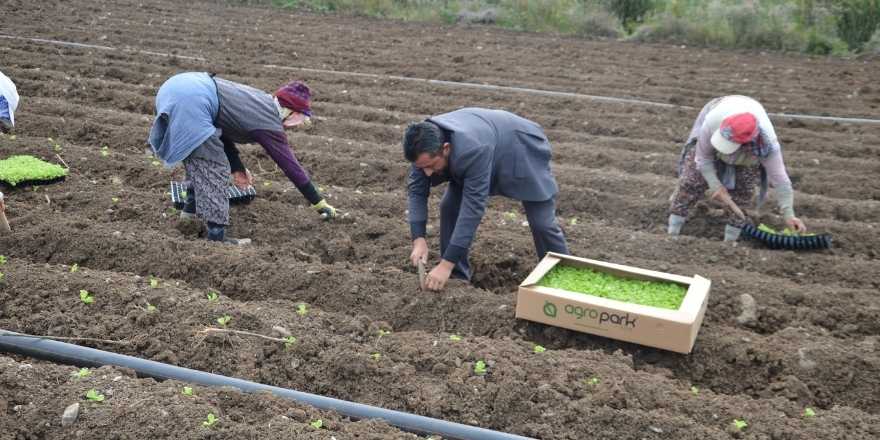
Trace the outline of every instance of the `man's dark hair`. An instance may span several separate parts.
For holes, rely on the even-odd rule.
[[[423,153],[427,153],[432,157],[439,153],[444,142],[444,134],[441,128],[432,122],[425,121],[409,125],[404,135],[403,144],[404,155],[409,162],[415,162],[418,157]]]

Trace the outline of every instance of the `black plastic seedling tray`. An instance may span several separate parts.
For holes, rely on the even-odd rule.
[[[49,179],[42,179],[26,180],[20,181],[14,185],[13,185],[6,181],[0,180],[0,185],[11,191],[17,188],[22,188],[27,187],[48,185],[61,182],[65,180],[67,176],[60,176],[55,178]]]
[[[248,203],[254,199],[256,195],[255,189],[251,186],[244,190],[239,189],[236,185],[229,185],[227,189],[228,197],[231,204],[244,204]],[[171,198],[174,205],[177,209],[182,209],[186,199],[183,195],[186,190],[186,184],[183,182],[171,181],[170,188]]]
[[[747,237],[762,243],[771,249],[800,250],[811,250],[826,249],[831,246],[832,239],[830,234],[822,234],[802,236],[797,236],[780,234],[776,234],[760,230],[754,225],[748,224],[743,227],[743,231]]]

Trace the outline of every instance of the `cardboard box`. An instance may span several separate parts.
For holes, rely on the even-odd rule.
[[[683,353],[691,351],[704,316],[711,282],[699,276],[687,277],[554,253],[548,253],[519,287],[515,317],[578,331]],[[624,278],[678,283],[688,288],[679,310],[673,310],[623,302],[586,294],[541,286],[537,283],[557,264],[590,269]]]

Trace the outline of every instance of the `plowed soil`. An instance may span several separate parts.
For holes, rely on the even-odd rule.
[[[758,97],[770,111],[875,118],[880,104],[879,61],[580,40],[478,27],[457,27],[292,13],[278,9],[233,7],[223,2],[5,0],[0,35],[0,69],[17,82],[22,98],[16,137],[0,136],[0,157],[28,153],[70,167],[70,176],[62,184],[4,189],[13,234],[1,237],[0,328],[30,334],[119,340],[126,344],[79,342],[83,345],[274,385],[542,439],[724,439],[870,439],[880,437],[880,235],[880,126],[774,118],[796,190],[796,210],[812,230],[834,234],[834,248],[816,252],[771,251],[746,241],[734,247],[722,243],[723,213],[711,204],[701,204],[677,241],[665,236],[666,209],[680,147],[700,106],[714,96],[736,93]],[[405,163],[398,142],[407,123],[463,106],[497,107],[513,111],[543,124],[554,147],[554,170],[560,185],[559,212],[574,255],[686,275],[700,274],[713,282],[706,318],[692,354],[681,355],[514,319],[515,288],[536,262],[521,206],[509,200],[493,198],[471,252],[475,274],[473,286],[454,280],[443,293],[421,293],[408,259],[410,247],[405,212]],[[323,223],[258,145],[243,146],[243,160],[256,175],[258,196],[250,205],[233,207],[231,235],[253,238],[248,248],[210,244],[179,226],[166,190],[183,172],[159,167],[145,151],[156,90],[167,77],[185,70],[208,71],[270,91],[293,77],[305,79],[315,91],[316,124],[289,137],[298,157],[346,218]],[[130,372],[105,367],[82,379],[70,375],[77,368],[14,356],[0,358],[0,439],[118,438],[412,438],[382,422],[355,422],[265,395],[196,388],[196,398],[181,395],[182,384],[134,377]],[[432,84],[382,75],[462,81],[641,99],[692,107],[670,108]],[[227,328],[277,336],[278,325],[298,339],[292,346],[240,335],[204,335],[222,314],[232,317]],[[757,318],[740,324],[743,293],[757,300]],[[68,428],[60,425],[64,407],[81,402],[80,420]],[[268,65],[370,73],[360,76],[273,67]],[[70,41],[109,48],[62,45],[11,37]],[[107,396],[103,403],[86,402],[85,391],[94,388]],[[760,219],[778,227],[781,217],[767,209]],[[472,373],[477,359],[489,364],[485,377]],[[221,417],[214,427],[201,426],[208,411]],[[749,423],[740,433],[729,429],[734,418]],[[80,302],[80,289],[93,293],[94,304]],[[436,216],[428,240],[436,251]],[[803,418],[804,407],[815,408],[816,417]],[[321,431],[308,425],[320,417],[325,423]]]

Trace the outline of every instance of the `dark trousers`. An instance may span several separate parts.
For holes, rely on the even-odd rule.
[[[539,261],[548,252],[555,252],[563,254],[569,254],[565,237],[556,217],[555,197],[545,201],[537,202],[522,201],[528,221]],[[440,245],[441,256],[449,245],[459,214],[462,201],[462,188],[458,185],[450,182],[446,191],[440,203]],[[466,252],[453,270],[451,277],[470,280],[471,275],[467,252]]]

